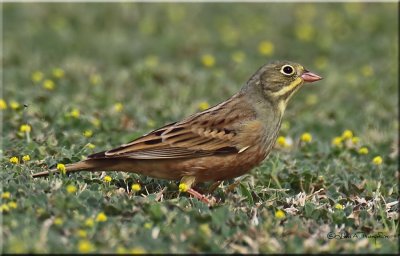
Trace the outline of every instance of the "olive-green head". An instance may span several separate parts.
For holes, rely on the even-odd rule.
[[[286,61],[279,61],[264,65],[256,72],[250,80],[248,86],[255,86],[260,89],[264,97],[270,101],[277,102],[283,102],[286,104],[292,95],[302,86],[304,82],[314,82],[322,79],[323,78],[307,70],[301,65],[297,63]]]

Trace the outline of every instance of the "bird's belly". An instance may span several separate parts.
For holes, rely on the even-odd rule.
[[[243,175],[261,162],[267,155],[265,151],[255,150],[247,150],[239,154],[229,155],[211,156],[187,159],[161,160],[154,161],[146,160],[138,161],[134,172],[157,178],[174,180],[178,180],[185,176],[195,176],[197,181],[201,182],[208,181],[216,181],[229,179]]]

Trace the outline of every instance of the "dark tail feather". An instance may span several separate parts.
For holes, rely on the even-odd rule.
[[[84,170],[86,171],[90,171],[99,167],[98,163],[96,163],[96,161],[85,160],[87,161],[83,161],[66,165],[66,171],[67,173],[80,171]],[[32,177],[34,178],[41,177],[45,177],[50,175],[51,174],[61,172],[57,169],[55,168],[48,171],[45,171],[33,174]]]

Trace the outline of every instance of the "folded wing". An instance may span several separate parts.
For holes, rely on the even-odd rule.
[[[235,142],[235,138],[240,129],[244,117],[249,118],[253,117],[241,108],[237,108],[233,103],[231,99],[205,111],[191,116],[184,120],[178,123],[172,123],[143,136],[129,143],[124,144],[117,148],[91,155],[88,159],[107,158],[117,158],[122,157],[136,159],[165,159],[188,158],[199,157],[220,154],[238,153],[243,147]]]

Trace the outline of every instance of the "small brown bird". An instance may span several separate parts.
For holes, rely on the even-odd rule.
[[[275,143],[280,127],[283,114],[290,98],[304,83],[318,81],[321,77],[307,70],[299,64],[285,61],[263,65],[247,82],[240,91],[227,100],[202,112],[194,114],[180,121],[166,125],[130,142],[113,149],[93,154],[83,161],[66,165],[66,172],[87,171],[120,171],[133,172],[161,179],[180,180],[184,190],[202,201],[209,202],[204,196],[191,188],[195,182],[218,181],[229,179],[243,175],[264,160]],[[46,176],[57,169],[34,174],[33,177]]]

